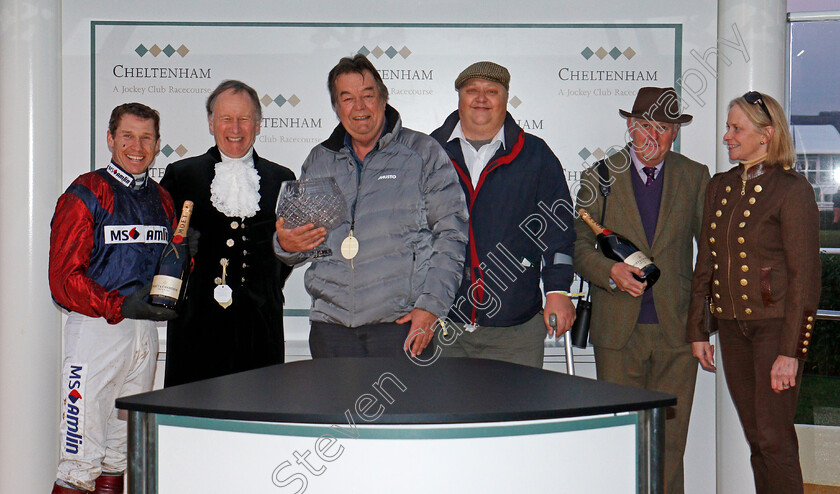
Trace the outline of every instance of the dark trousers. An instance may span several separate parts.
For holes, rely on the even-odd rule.
[[[335,324],[312,321],[309,338],[310,351],[313,359],[318,358],[343,357],[395,357],[404,356],[403,346],[410,330],[410,323],[401,324],[391,323],[378,323],[351,328]]]
[[[771,389],[770,371],[777,357],[783,319],[769,319],[753,321],[719,320],[718,324],[722,358],[728,387],[751,451],[751,461],[757,494],[803,493],[803,482],[799,459],[798,442],[794,425],[794,418],[804,365],[800,362],[795,386],[778,394]]]
[[[620,349],[610,349],[594,346],[597,379],[625,385],[677,395],[677,406],[666,411],[664,481],[666,494],[682,494],[684,490],[684,453],[686,445],[691,411],[693,402],[698,365],[691,353],[691,347],[687,344],[676,347],[669,346],[664,334],[665,328],[659,324],[636,324],[627,345]]]

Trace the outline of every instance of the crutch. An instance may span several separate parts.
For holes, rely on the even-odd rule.
[[[571,339],[571,331],[567,331],[563,336],[565,349],[566,367],[568,375],[575,375],[573,357],[573,353]],[[549,315],[549,324],[553,330],[556,338],[558,328],[557,327],[557,316],[553,313]]]

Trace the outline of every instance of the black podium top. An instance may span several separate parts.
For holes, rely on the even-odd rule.
[[[358,416],[360,409],[370,417],[381,411],[375,420],[375,424],[437,424],[532,420],[584,416],[643,410],[673,405],[677,402],[674,396],[497,361],[477,359],[441,359],[424,368],[405,358],[337,358],[302,361],[278,365],[118,399],[117,408],[151,413],[248,421],[329,424],[346,422],[346,410]]]

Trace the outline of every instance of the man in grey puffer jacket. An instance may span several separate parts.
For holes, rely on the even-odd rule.
[[[283,217],[277,220],[274,253],[288,265],[312,261],[305,275],[305,287],[312,298],[310,348],[313,358],[374,356],[419,355],[432,338],[436,320],[448,314],[461,280],[468,233],[466,206],[455,170],[441,146],[427,135],[403,127],[398,111],[387,105],[388,92],[378,72],[366,57],[360,55],[341,59],[329,74],[328,83],[332,103],[340,122],[328,140],[314,147],[302,166],[301,179],[334,177],[347,201],[348,217],[326,237],[326,230],[309,225],[285,230]],[[324,242],[333,254],[313,259],[312,249]]]

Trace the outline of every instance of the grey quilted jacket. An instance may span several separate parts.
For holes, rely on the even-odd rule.
[[[334,252],[331,256],[311,259],[304,253],[287,253],[274,241],[275,254],[288,265],[312,261],[305,275],[305,286],[312,299],[310,320],[354,327],[375,323],[392,322],[417,307],[440,317],[447,315],[461,281],[468,237],[467,209],[455,169],[439,144],[429,136],[403,127],[398,111],[386,106],[387,129],[375,149],[366,155],[359,181],[355,163],[344,143],[346,132],[340,123],[328,140],[314,147],[302,166],[301,179],[331,176],[335,178],[347,202],[348,215],[343,223],[327,235],[326,245]],[[340,242],[349,234],[353,210],[355,214],[354,234],[360,245],[358,254],[351,262],[340,255]]]

